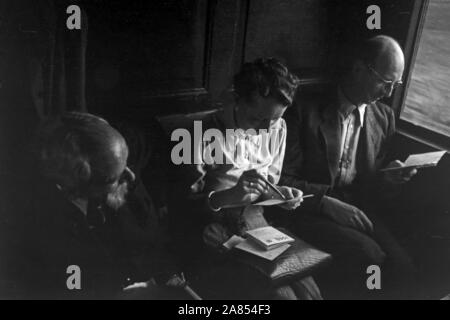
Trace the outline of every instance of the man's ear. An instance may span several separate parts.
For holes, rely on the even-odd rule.
[[[85,159],[81,157],[74,157],[76,158],[65,160],[67,161],[64,167],[60,173],[60,179],[64,188],[70,193],[74,193],[79,194],[85,192],[91,178],[91,168],[89,162]]]
[[[72,174],[74,181],[75,182],[77,186],[85,186],[88,184],[91,177],[91,168],[89,163],[86,159],[80,158],[74,161],[73,165]]]
[[[64,188],[71,191],[74,191],[81,187],[82,188],[89,183],[91,176],[91,167],[87,159],[81,156],[67,155],[57,147],[56,149],[47,150],[43,150],[40,155],[40,169],[43,175],[58,183]]]

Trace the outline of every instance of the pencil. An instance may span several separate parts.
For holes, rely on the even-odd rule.
[[[285,196],[283,195],[277,187],[270,182],[268,180],[265,176],[261,175],[260,175],[261,177],[269,187],[270,187],[279,195],[280,195],[283,200],[286,200]]]

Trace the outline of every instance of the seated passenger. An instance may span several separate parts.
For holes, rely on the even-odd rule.
[[[196,230],[203,233],[203,239],[210,247],[219,249],[233,234],[242,235],[248,230],[268,225],[261,205],[251,205],[269,191],[265,178],[275,184],[279,182],[285,150],[286,126],[282,116],[291,103],[299,81],[285,66],[275,59],[259,59],[252,63],[246,63],[234,78],[234,88],[235,98],[221,110],[209,116],[201,122],[202,133],[214,132],[220,135],[204,143],[194,142],[194,151],[200,162],[189,167],[182,167],[188,180],[183,190],[190,190],[191,203],[189,208],[192,213],[186,220],[196,219],[203,227]],[[321,299],[320,293],[312,279],[308,278],[290,288],[282,288],[276,293],[278,298]],[[282,217],[284,210],[293,210],[302,204],[302,192],[295,188],[280,186],[280,190],[290,202],[283,205],[281,210],[270,210]],[[199,212],[203,212],[203,220],[198,218]],[[189,222],[182,227],[188,228]]]
[[[314,96],[300,95],[295,99],[295,106],[286,113],[288,137],[285,161],[281,180],[284,184],[299,188],[305,192],[324,195],[321,205],[321,211],[311,215],[297,215],[297,233],[308,242],[332,254],[336,264],[332,276],[338,283],[336,297],[365,297],[369,292],[366,286],[367,268],[371,265],[381,265],[383,280],[382,293],[391,293],[390,297],[404,298],[408,290],[406,285],[413,282],[414,268],[410,259],[381,221],[382,205],[391,199],[397,185],[407,182],[416,174],[416,170],[380,172],[381,168],[404,166],[400,161],[389,162],[388,155],[390,144],[395,133],[395,112],[379,100],[390,97],[402,81],[404,66],[404,55],[398,43],[392,37],[378,36],[365,42],[353,50],[353,58],[344,73],[328,93]]]
[[[175,273],[176,269],[169,258],[149,239],[153,238],[135,218],[146,215],[131,212],[127,202],[130,197],[136,200],[130,187],[134,184],[135,174],[127,167],[128,147],[122,135],[101,118],[86,113],[70,113],[48,122],[41,130],[37,145],[37,174],[28,181],[21,182],[21,192],[11,196],[15,201],[12,218],[6,223],[10,248],[2,262],[9,283],[3,284],[9,292],[5,297],[12,298],[63,299],[84,298],[92,299],[137,297],[150,298],[160,298],[183,297],[179,291],[156,286],[151,277],[155,277],[163,284]],[[145,295],[135,296],[136,288]],[[129,286],[136,282],[143,282],[137,286]]]

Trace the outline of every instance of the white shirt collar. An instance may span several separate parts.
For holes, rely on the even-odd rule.
[[[342,116],[343,116],[345,120],[351,113],[356,108],[358,108],[360,119],[361,127],[364,126],[365,112],[366,112],[367,104],[363,104],[358,107],[348,100],[344,94],[341,88],[339,88],[338,91],[338,96],[340,105],[339,107],[339,111]]]

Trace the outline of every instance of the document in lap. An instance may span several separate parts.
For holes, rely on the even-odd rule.
[[[441,151],[437,152],[433,152],[420,154],[410,155],[405,162],[405,167],[387,168],[379,170],[383,172],[387,171],[400,170],[418,168],[432,167],[437,166],[439,162],[446,153],[446,151]]]
[[[235,246],[235,248],[239,249],[268,260],[271,261],[278,257],[290,247],[290,244],[286,244],[275,248],[270,250],[266,250],[250,240],[247,239]]]
[[[290,243],[294,242],[294,239],[278,230],[269,226],[267,227],[259,228],[247,232],[247,239],[234,235],[227,241],[223,245],[226,249],[230,250],[234,248],[241,250],[271,261],[276,258],[284,252],[291,246]]]
[[[270,250],[275,248],[295,241],[295,240],[286,234],[271,226],[266,226],[268,227],[263,227],[247,231],[246,233],[253,241],[257,243],[261,246],[266,250]]]
[[[270,250],[267,250],[251,240],[252,239],[245,239],[238,236],[234,235],[222,245],[228,250],[235,248],[268,260],[272,261],[280,255],[290,247],[290,244],[285,244]]]

